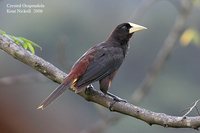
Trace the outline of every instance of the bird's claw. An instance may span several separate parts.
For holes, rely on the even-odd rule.
[[[113,96],[113,101],[110,103],[109,108],[110,111],[113,111],[113,105],[117,102],[122,102],[127,103],[127,100],[120,98],[116,96],[114,98]]]
[[[109,108],[110,111],[113,111],[113,106],[117,101],[115,101],[115,100],[111,102],[108,108]]]
[[[128,100],[117,97],[113,97],[113,100],[116,102],[123,102],[127,103],[127,101]]]

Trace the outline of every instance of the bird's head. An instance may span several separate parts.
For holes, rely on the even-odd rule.
[[[139,24],[136,24],[129,22],[127,23],[123,23],[118,25],[111,34],[109,38],[108,39],[108,40],[112,40],[119,41],[121,43],[127,43],[131,37],[132,37],[133,33],[146,29],[148,29],[146,27],[138,25]]]

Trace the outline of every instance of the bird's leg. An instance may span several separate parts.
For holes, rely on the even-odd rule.
[[[121,98],[109,92],[106,92],[106,94],[112,97],[114,101],[110,103],[109,108],[110,111],[113,111],[112,106],[113,108],[113,105],[117,102],[123,102],[127,103],[127,100]]]
[[[115,102],[128,102],[124,99],[122,99],[115,95],[109,92],[108,91],[109,86],[110,87],[112,80],[112,79],[114,76],[116,72],[113,73],[105,78],[99,81],[100,87],[100,89],[103,93],[108,95],[112,97]]]

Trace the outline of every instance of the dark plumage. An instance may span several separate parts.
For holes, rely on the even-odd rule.
[[[145,27],[131,23],[130,22],[128,23],[123,23],[117,26],[107,39],[107,40],[94,46],[91,48],[84,54],[78,59],[71,69],[68,75],[60,85],[42,102],[38,108],[39,108],[43,109],[64,92],[67,88],[71,87],[77,93],[78,93],[85,89],[87,86],[96,81],[99,81],[100,85],[100,90],[105,94],[107,94],[114,98],[114,100],[121,101],[123,101],[123,99],[119,99],[114,95],[108,92],[108,88],[110,87],[112,80],[123,61],[126,55],[128,48],[128,42],[131,37],[132,37],[133,33],[141,30],[146,29]]]

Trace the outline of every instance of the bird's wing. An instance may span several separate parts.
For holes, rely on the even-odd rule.
[[[96,50],[96,52],[93,52],[90,56],[92,55],[93,57],[91,61],[89,63],[85,72],[80,76],[76,82],[77,89],[82,87],[91,84],[92,82],[100,80],[106,77],[118,69],[122,63],[124,58],[123,53],[121,48],[117,47],[107,47],[105,48],[101,48]]]

